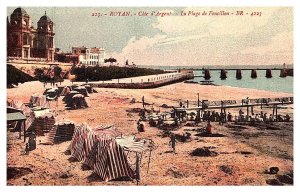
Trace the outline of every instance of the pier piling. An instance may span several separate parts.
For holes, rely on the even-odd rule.
[[[210,71],[207,69],[205,69],[204,72],[204,78],[205,80],[209,80],[211,78]]]
[[[272,78],[272,73],[271,69],[267,69],[266,72],[266,78]]]
[[[251,78],[257,78],[257,71],[254,69],[252,69],[251,72]]]
[[[236,72],[236,79],[240,80],[241,78],[242,80],[242,76],[241,69],[237,69]]]
[[[220,76],[221,80],[225,80],[227,77],[227,71],[223,69],[221,69],[221,73]]]

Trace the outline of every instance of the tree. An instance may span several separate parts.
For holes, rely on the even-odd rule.
[[[110,57],[109,59],[104,59],[104,61],[105,63],[110,62],[112,65],[115,61],[116,62],[118,61],[114,58]]]

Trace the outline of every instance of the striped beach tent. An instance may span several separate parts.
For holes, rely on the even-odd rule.
[[[111,138],[104,137],[101,139],[97,140],[97,141],[94,145],[92,150],[88,158],[88,164],[99,177],[105,181],[109,181],[115,179],[123,177],[127,177],[132,178],[134,177],[134,173],[129,164],[127,160],[127,158],[123,149],[116,141],[115,139]]]
[[[84,143],[89,132],[91,131],[89,127],[85,124],[79,124],[81,125],[76,125],[75,128],[71,143],[70,144],[68,148],[71,154],[71,156],[79,161],[81,161],[85,159],[84,148]]]
[[[72,140],[68,150],[70,150],[71,156],[79,161],[83,161],[83,164],[87,166],[95,172],[102,179],[106,181],[116,179],[122,177],[128,177],[133,178],[134,174],[133,171],[128,163],[123,147],[117,143],[115,138],[120,134],[113,125],[103,126],[98,126],[92,129],[84,123],[80,125],[76,126]]]
[[[87,160],[86,159],[87,157],[90,152],[96,141],[102,138],[114,138],[120,134],[119,132],[115,130],[114,126],[108,125],[110,126],[98,126],[92,130],[88,125],[84,124],[78,124],[80,125],[76,125],[71,143],[68,149],[71,153],[71,156],[79,161]]]

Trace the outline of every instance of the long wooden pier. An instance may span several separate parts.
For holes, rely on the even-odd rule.
[[[289,105],[293,104],[294,98],[292,97],[283,97],[279,98],[269,98],[247,99],[242,99],[241,102],[234,100],[218,101],[198,100],[198,106],[194,107],[186,107],[188,108],[183,107],[175,108],[174,111],[179,117],[181,113],[185,113],[189,111],[196,111],[199,115],[203,113],[206,110],[220,109],[222,113],[226,114],[226,110],[226,109],[241,108],[247,108],[246,118],[247,117],[249,117],[249,112],[250,114],[249,108],[251,111],[251,115],[253,112],[253,108],[256,106],[260,106],[261,108],[264,106],[272,106],[273,109],[272,114],[275,118],[277,121],[278,115],[278,105]],[[226,115],[225,116],[225,121],[226,119]]]
[[[219,109],[224,108],[222,109],[233,108],[249,107],[260,106],[264,106],[281,105],[289,105],[294,103],[291,101],[287,101],[289,102],[275,102],[263,103],[259,103],[241,104],[224,105],[212,106],[202,106],[196,107],[182,108],[174,108],[178,111],[191,111],[204,110],[215,109]]]
[[[236,79],[242,79],[242,71],[246,70],[251,71],[251,78],[257,78],[257,71],[259,70],[264,71],[262,70],[266,71],[266,73],[265,77],[268,78],[272,78],[272,70],[280,70],[280,77],[293,76],[293,69],[291,68],[269,68],[247,68],[243,69],[231,68],[222,68],[224,69],[216,68],[201,68],[203,69],[197,68],[192,70],[199,71],[199,70],[203,72],[204,76],[203,76],[205,80],[209,80],[211,77],[210,71],[216,71],[216,70],[220,71],[220,77],[223,81],[224,80],[227,78],[227,72],[231,70],[235,70],[236,72]]]

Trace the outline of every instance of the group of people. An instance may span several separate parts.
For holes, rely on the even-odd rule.
[[[222,112],[220,113],[214,111],[210,112],[212,111],[204,111],[202,117],[203,121],[219,122],[220,125],[223,125],[226,120],[226,114]],[[232,120],[232,116],[231,113],[228,113],[227,118],[228,121],[231,121]]]
[[[255,122],[272,122],[276,121],[283,122],[289,122],[291,120],[291,116],[290,118],[289,114],[283,115],[285,116],[278,114],[276,118],[276,115],[275,115],[264,113],[262,111],[259,113],[255,113],[257,114],[252,113],[252,114],[248,116],[243,114],[245,113],[240,109],[239,112],[239,116],[235,115],[234,120],[236,122],[242,122],[246,121]]]

